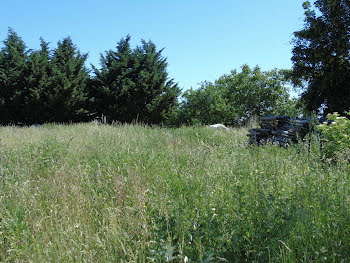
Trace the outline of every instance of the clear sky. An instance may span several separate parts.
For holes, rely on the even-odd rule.
[[[91,63],[99,67],[100,53],[110,49],[114,49],[118,41],[127,34],[131,34],[133,47],[139,44],[141,39],[152,40],[156,45],[158,49],[164,48],[163,55],[167,57],[169,77],[174,78],[182,89],[198,88],[198,83],[206,80],[213,81],[222,75],[228,73],[233,69],[239,69],[245,63],[253,67],[258,64],[264,70],[269,70],[275,68],[291,68],[291,53],[293,32],[299,30],[303,24],[303,13],[302,4],[304,0],[177,0],[99,0],[62,0],[58,1],[38,0],[1,0],[0,33],[0,41],[6,40],[8,27],[12,27],[23,39],[28,47],[32,49],[39,49],[40,43],[39,38],[43,37],[54,48],[57,42],[66,36],[70,36],[81,52],[88,53],[88,65]]]

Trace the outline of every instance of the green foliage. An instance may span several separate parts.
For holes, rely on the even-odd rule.
[[[50,104],[50,91],[52,87],[51,84],[52,70],[53,72],[50,62],[51,58],[50,55],[50,51],[47,43],[41,38],[41,49],[37,51],[32,51],[28,58],[26,69],[26,80],[28,89],[27,89],[25,97],[25,103],[24,110],[25,108],[24,122],[28,124],[39,123],[43,123],[51,120],[49,108]]]
[[[232,109],[232,105],[229,104],[228,98],[225,97],[225,90],[221,89],[221,87],[217,87],[211,83],[205,81],[200,88],[196,90],[191,89],[187,91],[183,95],[183,100],[178,109],[176,109],[172,116],[169,120],[169,123],[176,125],[186,124],[187,125],[211,124],[216,123],[229,123],[235,118],[234,113]]]
[[[133,63],[132,58],[132,51],[129,44],[130,36],[128,36],[124,39],[121,39],[117,46],[117,52],[110,50],[105,52],[105,56],[101,55],[100,63],[102,68],[99,70],[93,66],[96,77],[92,79],[89,89],[90,97],[94,98],[94,103],[93,107],[95,115],[98,116],[102,114],[113,120],[117,120],[124,114],[127,109],[126,105],[129,100],[127,92],[135,87],[135,83],[133,81],[131,76]]]
[[[349,33],[350,29],[350,1],[328,0],[318,0],[314,2],[314,10],[309,1],[305,2],[303,6],[305,10],[305,23],[303,29],[294,33],[293,66],[293,71],[292,75],[294,84],[303,87],[304,91],[302,97],[308,111],[317,111],[321,107],[325,108],[324,114],[335,112],[342,113],[350,107],[350,37]]]
[[[129,47],[130,35],[123,39],[118,44],[116,52],[111,50],[106,52],[105,56],[101,56],[101,70],[94,68],[95,77],[91,79],[84,65],[88,54],[81,54],[70,38],[68,37],[58,42],[57,48],[51,51],[47,43],[41,38],[41,49],[36,51],[27,51],[24,42],[11,28],[0,54],[0,107],[1,113],[0,124],[27,124],[51,122],[74,122],[90,120],[91,118],[103,115],[110,121],[128,122],[137,121],[150,124],[159,124],[165,121],[176,106],[180,90],[172,79],[168,79],[166,58],[162,57],[162,50],[157,51],[156,46],[151,42],[142,41],[142,45],[133,50]]]
[[[3,42],[4,46],[0,52],[0,124],[13,123],[21,122],[23,118],[23,107],[25,102],[24,95],[27,88],[25,78],[26,62],[28,58],[28,52],[24,42],[12,29],[9,29],[7,39]]]
[[[254,116],[262,116],[270,114],[281,115],[287,114],[297,116],[296,101],[289,98],[288,90],[286,86],[287,82],[284,71],[275,70],[264,72],[258,67],[252,69],[248,66],[244,65],[240,73],[234,70],[229,74],[221,77],[213,83],[208,82],[204,82],[198,90],[190,90],[185,92],[183,96],[183,100],[178,110],[174,114],[171,120],[174,124],[204,124],[223,123],[229,125],[233,125],[242,124]]]
[[[20,37],[11,29],[9,29],[8,37],[4,42],[4,46],[0,52],[0,124],[27,124],[51,122],[72,122],[85,120],[84,118],[87,112],[85,104],[87,98],[86,85],[88,78],[88,72],[84,65],[87,55],[80,53],[70,38],[66,38],[62,41],[58,42],[58,47],[54,50],[52,55],[47,43],[41,38],[41,49],[37,51],[27,51],[24,43]]]
[[[132,100],[134,101],[134,111],[133,115],[138,117],[141,122],[153,124],[158,124],[162,122],[166,119],[170,112],[177,104],[177,99],[180,93],[180,90],[174,80],[168,78],[168,74],[166,70],[167,66],[166,58],[164,58],[161,54],[163,50],[157,51],[155,44],[151,41],[147,42],[143,40],[141,42],[142,45],[137,47],[133,53],[135,62],[134,76],[136,87],[134,90],[130,91]],[[131,117],[128,121],[132,121]]]
[[[50,62],[52,68],[51,85],[49,93],[49,99],[50,103],[48,107],[50,119],[46,120],[49,122],[65,122],[82,120],[87,111],[84,104],[87,99],[87,95],[86,86],[88,78],[88,72],[84,65],[87,58],[87,54],[81,54],[80,52],[69,37],[68,37],[58,42],[58,46],[54,51]]]
[[[340,115],[339,113],[335,112],[335,113],[326,115],[328,120],[333,122],[329,124],[326,122],[322,124],[318,125],[318,127],[321,131],[321,138],[323,142],[323,150],[325,157],[334,160],[340,159],[340,156],[347,158],[349,162],[350,160],[350,119]],[[350,112],[346,112],[345,113],[350,117]]]
[[[95,109],[97,116],[103,114],[110,121],[128,122],[137,121],[152,124],[158,124],[165,120],[172,108],[176,106],[178,97],[180,90],[173,81],[168,79],[168,74],[166,70],[167,65],[166,60],[161,54],[162,50],[158,51],[153,43],[142,40],[142,45],[133,50],[130,47],[130,36],[127,36],[118,43],[116,52],[111,50],[106,52],[105,56],[101,56],[101,70],[94,68],[96,77],[92,80],[90,92],[97,106]]]
[[[110,122],[115,121],[126,123],[137,121],[149,124],[169,124],[175,126],[182,125],[220,123],[231,125],[242,124],[252,117],[270,114],[283,115],[281,114],[297,115],[299,101],[288,98],[286,70],[262,72],[258,66],[253,69],[244,64],[241,72],[234,71],[221,77],[213,83],[204,82],[198,90],[189,90],[184,93],[182,103],[178,102],[180,90],[174,80],[168,78],[166,58],[162,56],[162,50],[157,50],[154,43],[142,40],[141,45],[131,50],[129,36],[120,40],[116,51],[110,50],[101,55],[101,69],[93,68],[95,75],[91,79],[84,65],[88,54],[81,54],[68,36],[58,43],[57,47],[52,52],[47,43],[41,38],[41,49],[27,51],[24,43],[11,28],[0,54],[0,124],[29,124],[51,122],[77,122],[103,116]]]

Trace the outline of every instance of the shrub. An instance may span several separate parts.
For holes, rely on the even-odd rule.
[[[331,123],[325,122],[322,124],[318,125],[318,127],[321,131],[321,139],[323,143],[323,147],[322,151],[324,155],[327,159],[331,159],[334,160],[341,155],[345,155],[350,149],[350,121],[347,117],[343,116],[336,112],[332,114],[328,114],[327,118],[332,121]],[[344,113],[350,117],[350,111]]]

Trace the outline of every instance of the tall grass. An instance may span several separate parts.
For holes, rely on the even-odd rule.
[[[218,131],[203,127],[174,129],[155,128],[138,125],[99,125],[91,123],[75,125],[48,125],[26,128],[0,127],[0,262],[350,262],[350,209],[349,184],[350,169],[345,162],[329,165],[320,162],[318,146],[309,148],[300,144],[286,149],[269,145],[259,147],[246,145],[246,129]]]

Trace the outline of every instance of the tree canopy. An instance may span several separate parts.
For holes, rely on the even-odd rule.
[[[0,119],[0,123],[16,123],[21,121],[23,116],[23,107],[25,102],[25,98],[24,96],[28,88],[25,78],[26,64],[28,57],[28,51],[24,42],[13,29],[9,29],[7,40],[3,41],[4,45],[0,52],[0,110],[1,114]]]
[[[222,123],[229,125],[239,125],[254,116],[289,114],[294,115],[298,114],[295,100],[290,99],[285,71],[276,69],[264,72],[257,66],[253,68],[243,64],[241,72],[234,70],[213,82],[203,82],[198,90],[191,89],[184,92],[181,101],[179,101],[180,89],[173,79],[169,78],[167,70],[167,59],[162,55],[163,49],[159,50],[153,42],[143,40],[135,49],[130,46],[130,35],[123,38],[118,42],[115,50],[108,50],[100,57],[100,68],[92,67],[92,75],[86,67],[87,54],[82,54],[69,37],[63,38],[52,50],[43,38],[39,50],[28,50],[24,42],[11,28],[0,52],[0,124],[21,124],[28,125],[37,123],[56,122],[62,123],[86,121],[103,116],[110,122],[130,123],[136,121],[148,124],[169,124],[173,125]]]
[[[88,77],[88,71],[85,67],[85,63],[87,58],[87,54],[81,54],[70,38],[68,37],[58,42],[58,46],[54,51],[51,59],[52,71],[50,93],[50,111],[51,121],[66,122],[72,121],[75,122],[83,119],[84,116],[87,112],[85,102],[87,99],[87,93],[86,88]]]
[[[101,69],[93,68],[96,76],[92,81],[91,96],[94,97],[95,111],[97,115],[103,114],[110,121],[128,122],[137,121],[152,124],[158,124],[165,120],[172,109],[177,103],[177,98],[180,94],[180,90],[173,80],[168,78],[168,74],[166,70],[167,64],[166,59],[161,55],[162,50],[158,51],[154,43],[142,40],[142,45],[133,50],[130,46],[130,35],[118,42],[116,51],[110,50],[101,55]]]
[[[9,29],[8,36],[0,53],[0,124],[29,124],[51,122],[67,122],[82,121],[87,112],[85,109],[85,101],[87,97],[86,86],[88,78],[88,72],[84,65],[88,54],[81,54],[70,38],[68,37],[58,42],[57,48],[51,51],[48,44],[41,38],[41,50],[27,50],[26,46],[21,38],[15,33],[13,29]]]
[[[24,42],[13,30],[9,29],[8,35],[0,52],[0,124],[17,124],[26,125],[49,122],[74,122],[90,120],[94,117],[104,115],[110,121],[127,122],[138,121],[150,124],[158,124],[164,122],[177,104],[180,90],[175,82],[168,77],[166,58],[162,56],[162,50],[158,50],[153,42],[142,40],[141,45],[131,50],[129,36],[120,40],[116,51],[110,50],[101,55],[101,68],[92,67],[95,75],[91,77],[85,65],[87,54],[82,54],[74,44],[71,38],[67,37],[57,43],[57,47],[51,50],[48,43],[41,39],[40,50],[28,50]]]
[[[180,106],[174,114],[172,121],[178,124],[202,124],[223,123],[229,125],[236,125],[244,123],[250,118],[254,116],[262,116],[270,114],[280,115],[281,114],[287,114],[296,115],[295,101],[290,98],[288,93],[287,82],[284,71],[274,70],[264,72],[257,66],[252,69],[247,65],[243,65],[241,73],[234,70],[229,74],[223,75],[213,83],[209,82],[203,82],[200,88],[196,90],[191,89],[184,93],[182,102]]]
[[[350,108],[350,1],[336,0],[316,0],[313,5],[308,1],[304,2],[303,6],[305,11],[305,21],[303,29],[294,33],[294,44],[292,61],[293,63],[293,69],[292,76],[294,84],[303,88],[303,92],[301,97],[309,111],[318,111],[322,106],[324,115],[331,112],[338,112],[342,113]]]
[[[27,61],[26,78],[28,89],[26,96],[25,110],[26,114],[25,123],[29,124],[34,123],[42,123],[47,122],[51,119],[49,107],[50,107],[50,96],[52,69],[50,62],[50,51],[48,43],[41,39],[40,50],[32,51]]]

